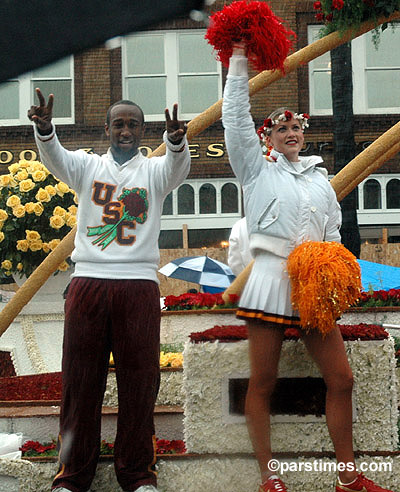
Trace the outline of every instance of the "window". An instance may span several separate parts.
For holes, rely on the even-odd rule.
[[[192,186],[187,184],[184,184],[179,187],[178,192],[178,214],[180,215],[195,214],[194,205],[194,190]]]
[[[368,179],[365,183],[363,188],[364,194],[364,209],[381,209],[381,185],[377,180],[373,179]]]
[[[122,47],[123,87],[124,98],[132,100],[142,107],[147,121],[155,121],[164,120],[164,108],[172,109],[173,104],[179,102],[179,117],[185,119],[191,119],[209,107],[222,97],[221,66],[216,60],[211,47],[204,38],[205,31],[201,30],[195,31],[174,31],[143,33],[125,36]]]
[[[173,213],[173,194],[174,193],[170,192],[165,199],[163,205],[162,215],[172,215]]]
[[[200,214],[216,214],[216,190],[214,186],[207,183],[202,185],[199,191],[199,198]]]
[[[68,57],[51,64],[26,73],[17,78],[11,79],[4,83],[0,84],[0,120],[2,125],[21,125],[28,124],[27,112],[31,105],[38,103],[34,88],[39,87],[47,100],[50,93],[54,93],[55,99],[53,110],[53,118],[55,123],[64,124],[74,123],[74,88],[73,79],[74,75],[73,62],[73,57]]]
[[[377,50],[373,43],[373,33],[369,32],[352,41],[353,94],[353,109],[355,114],[361,114],[396,113],[400,112],[400,50],[392,48],[400,45],[400,24],[394,27],[390,27],[380,34],[380,40]],[[326,53],[309,63],[309,77],[310,111],[311,115],[332,115],[331,84],[331,67],[330,54]],[[308,26],[309,44],[319,38],[320,26]]]
[[[221,191],[221,213],[234,213],[238,212],[238,188],[232,183],[227,183],[222,186]]]
[[[398,179],[392,179],[387,183],[386,190],[387,208],[390,209],[400,209],[400,180]]]

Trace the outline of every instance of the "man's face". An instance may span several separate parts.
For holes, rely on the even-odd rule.
[[[116,106],[111,109],[109,125],[105,123],[105,130],[110,139],[111,148],[115,159],[121,163],[125,162],[137,154],[140,143],[144,130],[144,126],[140,109],[132,105],[121,104]]]

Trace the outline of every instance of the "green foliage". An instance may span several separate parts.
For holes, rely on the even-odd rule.
[[[313,2],[317,20],[325,22],[325,26],[321,29],[321,35],[323,36],[331,32],[336,31],[343,32],[350,28],[357,29],[362,22],[369,21],[376,22],[379,17],[388,17],[395,12],[400,10],[400,0],[322,0]],[[376,46],[379,41],[379,33],[387,28],[387,23],[383,23],[381,27],[377,26],[373,34],[373,39]]]

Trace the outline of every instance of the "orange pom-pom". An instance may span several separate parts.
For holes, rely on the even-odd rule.
[[[308,241],[295,248],[288,257],[287,267],[292,287],[292,303],[294,308],[298,310],[302,327],[307,330],[318,329],[322,334],[326,334],[334,328],[336,319],[359,298],[361,290],[361,271],[355,256],[341,244],[334,242],[324,242]]]

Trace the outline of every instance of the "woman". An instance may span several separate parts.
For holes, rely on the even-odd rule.
[[[323,160],[318,156],[298,157],[304,141],[304,130],[308,125],[308,115],[294,113],[284,108],[277,110],[265,121],[260,133],[266,145],[274,147],[267,162],[263,155],[250,113],[247,62],[244,43],[234,45],[224,94],[223,117],[226,143],[231,165],[243,188],[251,251],[256,261],[240,300],[237,316],[246,320],[249,334],[250,379],[246,401],[246,414],[248,429],[261,474],[260,492],[283,492],[287,490],[281,479],[267,467],[272,457],[270,441],[270,413],[269,402],[276,382],[278,365],[285,327],[300,327],[299,318],[292,308],[290,283],[286,270],[286,258],[295,247],[305,241],[340,241],[341,212],[334,191],[327,179],[326,170],[315,166]],[[356,471],[352,439],[352,393],[353,379],[341,334],[337,326],[324,337],[316,330],[302,331],[302,339],[309,353],[318,366],[326,384],[326,420],[338,462],[346,464],[337,479],[336,492],[391,492],[378,486]]]

